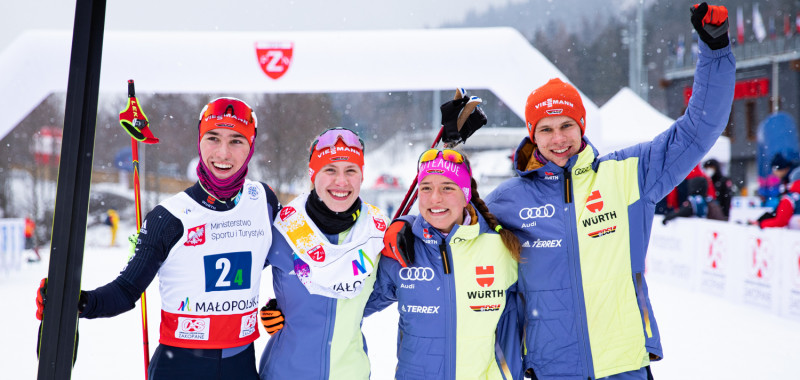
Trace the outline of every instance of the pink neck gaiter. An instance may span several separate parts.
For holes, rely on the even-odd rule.
[[[201,158],[198,163],[196,171],[199,180],[204,189],[219,200],[227,200],[234,197],[242,189],[248,170],[248,164],[254,152],[254,144],[251,144],[248,156],[241,168],[233,175],[226,179],[219,179],[212,175],[203,160],[200,151],[200,141],[198,138],[197,149]]]

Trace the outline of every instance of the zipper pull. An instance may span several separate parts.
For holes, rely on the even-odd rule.
[[[564,183],[564,200],[567,204],[572,202],[571,185],[571,170],[565,170],[564,173],[565,178]]]
[[[443,264],[444,271],[445,275],[450,273],[449,262],[447,254],[447,247],[444,239],[440,242],[440,246],[439,246]]]

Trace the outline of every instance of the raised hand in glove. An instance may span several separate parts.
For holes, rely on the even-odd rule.
[[[485,114],[479,106],[483,99],[476,96],[468,97],[464,89],[458,89],[454,99],[441,105],[440,109],[442,118],[442,124],[444,129],[442,140],[446,146],[454,146],[465,141],[469,137],[477,130],[487,123],[487,118]]]
[[[381,252],[383,255],[391,258],[399,262],[402,267],[406,267],[414,262],[414,237],[411,224],[407,221],[403,219],[396,219],[389,226],[384,236],[384,248]]]
[[[265,306],[260,309],[260,316],[261,322],[267,332],[270,336],[283,328],[285,319],[282,312],[277,307],[277,299],[270,299]]]
[[[695,5],[690,8],[691,14],[691,21],[701,40],[704,42],[713,50],[721,49],[729,45],[728,26],[728,12],[726,7],[718,5],[709,5],[705,2]]]

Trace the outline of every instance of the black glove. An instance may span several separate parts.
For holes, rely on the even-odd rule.
[[[260,316],[261,322],[268,334],[271,336],[275,333],[283,328],[285,319],[282,311],[277,308],[277,299],[270,299],[265,306],[260,309]]]
[[[691,17],[691,21],[701,40],[704,42],[713,50],[721,49],[729,45],[728,26],[728,10],[723,6],[714,5],[710,6],[704,2],[690,7]]]
[[[468,97],[464,89],[459,89],[456,93],[455,99],[444,103],[440,108],[444,131],[442,139],[445,145],[451,147],[466,141],[473,133],[487,123],[487,118],[485,114],[479,106],[483,99],[476,96]]]
[[[396,219],[389,226],[384,236],[384,249],[380,252],[384,255],[398,261],[402,267],[407,267],[414,262],[414,237],[411,224],[407,221],[403,219]]]
[[[39,288],[37,289],[36,304],[37,305],[36,318],[41,322],[37,334],[37,345],[36,350],[37,358],[39,358],[40,350],[42,343],[43,317],[44,309],[47,299],[46,295],[47,291],[47,278],[43,278],[40,282]],[[82,290],[80,293],[78,307],[80,313],[87,303],[87,294]],[[79,334],[76,325],[76,332],[73,355],[73,367],[77,358],[77,351],[79,338]]]

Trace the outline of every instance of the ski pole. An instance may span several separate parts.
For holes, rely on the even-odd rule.
[[[435,148],[444,137],[444,148],[453,148],[458,144],[463,142],[478,129],[487,123],[485,115],[477,106],[483,101],[478,97],[474,96],[468,99],[463,99],[465,103],[457,115],[455,123],[444,123],[430,148]],[[418,192],[416,178],[412,182],[404,198],[393,219],[395,219],[408,213],[416,200]],[[479,116],[483,119],[481,122],[472,122],[467,127],[467,120],[474,111],[479,112]],[[457,88],[454,98],[454,101],[467,97],[465,88]],[[445,138],[446,125],[454,130],[449,129]],[[451,102],[443,104],[443,116],[445,113],[444,106]]]
[[[396,212],[393,219],[395,219],[408,213],[416,198],[417,194],[417,182],[415,177],[410,186],[400,206]],[[440,141],[445,127],[441,127],[439,132],[431,146],[431,149],[436,147]]]
[[[139,174],[138,141],[148,144],[156,144],[159,140],[150,132],[147,118],[135,96],[134,82],[132,79],[128,81],[128,100],[126,108],[120,114],[120,123],[125,130],[130,134],[131,139],[133,174],[133,180],[135,196],[136,230],[137,236],[141,229],[142,222],[140,189],[139,182]],[[145,380],[148,378],[149,358],[149,343],[146,300],[146,289],[142,294],[140,299],[143,337],[143,348],[144,360]]]

